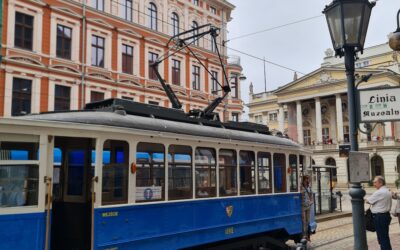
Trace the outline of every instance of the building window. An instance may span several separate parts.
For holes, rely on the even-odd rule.
[[[15,47],[18,47],[23,49],[32,50],[33,44],[33,27],[34,17],[32,16],[17,12],[16,11],[15,22],[15,34],[14,43]]]
[[[101,101],[104,100],[104,93],[95,91],[91,91],[91,95],[90,98],[91,102]]]
[[[199,34],[198,27],[198,23],[195,21],[192,22],[192,27],[193,31],[192,36],[194,37],[193,40],[193,44],[197,46],[199,46],[199,39],[196,39],[195,36],[197,36]]]
[[[159,106],[159,102],[153,101],[148,101],[148,104],[152,105]]]
[[[331,138],[330,140],[329,132],[329,128],[322,128],[322,136],[323,144],[331,144],[332,142]]]
[[[262,115],[256,115],[255,118],[255,123],[262,124],[263,122]]]
[[[70,87],[58,85],[55,85],[55,90],[54,109],[55,111],[62,110],[70,110]]]
[[[193,64],[192,69],[193,85],[194,86],[192,86],[194,90],[200,90],[200,67],[195,65],[194,66]]]
[[[210,11],[212,14],[216,14],[217,12],[216,8],[211,6],[210,7]]]
[[[349,126],[343,126],[344,140],[344,142],[348,142],[346,143],[350,142],[349,131]]]
[[[211,90],[212,94],[218,94],[218,79],[217,81],[218,77],[218,72],[214,71],[211,71]]]
[[[288,111],[284,111],[284,120],[288,120]]]
[[[72,34],[72,29],[68,27],[61,25],[57,25],[57,44],[56,53],[57,57],[68,59],[71,59],[71,54]]]
[[[232,113],[232,121],[239,122],[239,113]]]
[[[193,4],[197,6],[199,6],[199,0],[193,0]]]
[[[172,34],[174,36],[178,34],[179,34],[179,17],[174,11],[171,18],[173,31]]]
[[[132,5],[132,0],[124,0],[123,5],[122,3],[123,11],[123,18],[128,21],[132,21],[132,14],[133,10]]]
[[[104,55],[105,39],[101,37],[93,35],[92,38],[92,45],[91,58],[91,62],[92,66],[103,67],[104,67]]]
[[[176,85],[180,85],[180,61],[173,59],[172,60],[172,84]]]
[[[154,3],[150,3],[150,5],[148,9],[149,13],[149,27],[154,30],[157,30],[157,8],[155,4]]]
[[[102,11],[104,11],[104,0],[91,0],[91,6],[96,9]]]
[[[277,113],[270,113],[269,116],[269,121],[277,121]]]
[[[231,89],[231,97],[234,98],[238,98],[238,77],[237,75],[233,75],[232,77],[231,75],[232,80],[230,85]]]
[[[149,74],[149,78],[153,80],[157,80],[157,76],[155,71],[151,65],[155,62],[157,61],[158,55],[158,54],[151,52],[149,52],[149,57],[148,61],[149,69],[148,68]]]
[[[13,79],[12,100],[12,113],[11,111],[12,116],[16,116],[23,115],[31,113],[31,101],[32,85],[32,81],[30,80],[23,79],[19,78],[15,78]]]
[[[311,131],[309,130],[303,130],[303,135],[304,145],[311,145]]]
[[[133,48],[134,47],[123,44],[122,47],[122,72],[125,73],[129,74],[133,74]]]

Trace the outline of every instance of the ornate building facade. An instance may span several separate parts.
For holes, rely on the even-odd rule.
[[[240,77],[241,73],[240,58],[228,57],[226,49],[222,44],[226,40],[227,24],[231,19],[231,12],[235,7],[225,0],[3,0],[3,24],[0,73],[0,116],[11,116],[57,110],[73,110],[82,108],[86,103],[116,97],[167,107],[172,106],[149,65],[169,49],[166,45],[171,36],[183,31],[206,24],[210,24],[220,29],[218,44],[232,89],[228,99],[216,109],[222,120],[238,120],[242,114],[243,106],[240,96]],[[193,56],[186,50],[180,51],[161,63],[159,71],[181,101],[186,112],[192,109],[203,109],[213,100],[222,93],[213,78],[224,84],[223,69],[218,60],[217,50],[211,42],[211,37],[205,37],[193,43],[191,47],[197,57]],[[207,71],[213,73],[212,78]]]
[[[347,98],[347,82],[342,58],[334,58],[332,50],[326,50],[326,56],[320,68],[300,78],[295,77],[293,81],[273,91],[265,93],[250,93],[249,112],[250,120],[258,123],[267,124],[274,133],[281,132],[293,140],[313,150],[314,154],[313,160],[316,165],[333,165],[337,166],[336,178],[339,186],[347,186],[348,170],[347,158],[339,157],[339,145],[349,144],[349,134]],[[389,183],[393,184],[400,174],[400,122],[386,122],[382,124],[371,124],[375,129],[369,134],[359,132],[359,150],[370,153],[371,179],[377,175],[384,175]],[[360,84],[359,89],[383,86],[400,86],[400,55],[392,51],[386,43],[365,49],[364,53],[356,62],[356,83],[360,80],[362,75],[373,74],[369,81]],[[360,129],[365,131],[364,124],[360,124]]]

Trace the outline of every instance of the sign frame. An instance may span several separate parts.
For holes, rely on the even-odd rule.
[[[349,176],[348,177],[349,183],[368,183],[370,180],[370,162],[369,153],[365,152],[357,151],[350,151],[348,161],[349,161],[348,166],[348,172]],[[357,169],[353,166],[357,165]],[[357,164],[353,164],[355,161]]]
[[[383,122],[396,121],[400,121],[400,116],[399,119],[384,119],[378,120],[380,119],[368,120],[366,121],[361,118],[362,117],[361,104],[361,92],[364,92],[378,90],[383,90],[400,89],[400,86],[388,86],[390,87],[384,86],[386,87],[376,87],[361,89],[357,89],[356,99],[357,111],[358,111],[356,115],[357,123],[357,124],[364,123],[376,123]],[[399,103],[400,101],[400,96],[399,98]]]

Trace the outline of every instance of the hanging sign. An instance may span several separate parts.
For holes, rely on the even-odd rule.
[[[393,121],[400,120],[400,87],[387,87],[383,88],[381,87],[379,88],[374,88],[368,89],[358,90],[359,94],[358,98],[359,102],[359,123],[376,122]]]

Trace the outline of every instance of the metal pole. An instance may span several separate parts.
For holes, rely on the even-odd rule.
[[[263,57],[264,69],[264,86],[265,94],[267,92],[266,87],[267,87],[266,76],[266,70],[265,57]]]
[[[351,151],[358,151],[358,139],[357,128],[358,126],[356,116],[356,92],[354,72],[355,62],[355,58],[356,54],[353,47],[345,47],[345,64],[347,80],[348,92],[349,127],[350,137]],[[366,237],[366,230],[364,218],[364,202],[365,190],[363,190],[360,183],[353,183],[350,189],[349,193],[351,197],[354,238],[354,250],[366,250],[368,249]]]

